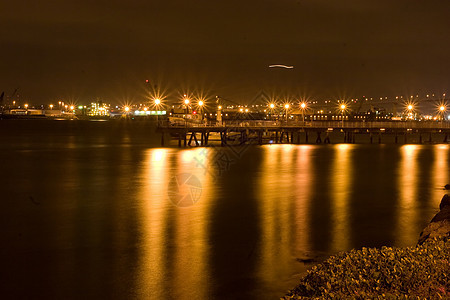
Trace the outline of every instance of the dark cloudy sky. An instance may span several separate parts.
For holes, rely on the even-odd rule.
[[[183,1],[179,0],[147,1],[128,0],[120,1],[49,0],[31,1],[14,0],[0,2],[0,90],[10,93],[19,86],[22,99],[32,103],[48,103],[62,99],[86,102],[98,98],[115,103],[127,101],[143,101],[146,89],[145,80],[149,79],[152,86],[165,90],[174,98],[178,94],[200,90],[209,95],[217,95],[238,101],[251,100],[261,89],[271,94],[291,94],[315,97],[331,97],[371,95],[375,96],[435,92],[450,92],[450,1],[384,0],[365,1],[361,0],[326,1],[322,0],[236,0]],[[294,69],[270,69],[269,65],[278,63],[294,65]]]

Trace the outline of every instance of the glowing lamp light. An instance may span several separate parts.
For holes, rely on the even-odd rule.
[[[305,103],[301,103],[300,107],[303,109],[307,108],[306,107],[306,104]]]
[[[124,108],[125,112],[129,112],[130,110],[131,109],[127,106]]]
[[[161,102],[161,100],[159,99],[155,99],[154,101],[156,105],[159,105]]]
[[[218,109],[221,110],[222,108],[222,106],[218,106]]]
[[[188,105],[190,101],[188,100],[190,99],[185,99],[184,102],[187,106]]]
[[[412,110],[413,108],[413,106],[411,104],[407,106],[408,110]]]
[[[241,109],[238,111],[243,112],[243,108],[239,108]]]
[[[341,106],[340,104],[340,109],[343,110],[345,110],[346,106],[347,105],[343,104]]]
[[[445,106],[441,105],[439,108],[439,109],[442,113],[445,109]]]
[[[204,103],[201,99],[198,103],[199,106],[203,106]]]
[[[269,105],[271,109],[272,109],[276,106],[272,103]]]
[[[290,105],[288,104],[286,104],[284,105],[285,109],[289,109]]]

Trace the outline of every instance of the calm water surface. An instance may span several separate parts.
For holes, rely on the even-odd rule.
[[[190,299],[276,299],[293,287],[304,272],[312,266],[298,260],[312,258],[320,260],[339,251],[366,246],[410,246],[416,243],[420,232],[436,212],[443,193],[442,186],[449,182],[449,145],[275,145],[227,148],[216,147],[185,149],[158,147],[159,138],[152,127],[144,123],[28,121],[0,121],[1,195],[2,208],[0,215],[1,259],[0,294],[9,298],[91,298]]]

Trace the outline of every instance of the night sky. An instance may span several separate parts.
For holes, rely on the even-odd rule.
[[[178,0],[150,1],[79,1],[23,1],[1,1],[0,8],[0,44],[1,90],[8,96],[18,87],[21,100],[34,104],[47,103],[63,100],[85,103],[97,98],[111,103],[144,102],[147,90],[154,89],[164,91],[169,98],[176,99],[181,94],[201,93],[213,97],[217,95],[240,102],[249,102],[261,91],[271,95],[337,99],[343,97],[384,96],[450,92],[450,1],[382,0],[365,1],[357,0],[332,1],[318,0],[182,1]],[[294,69],[268,68],[272,64],[294,65]]]

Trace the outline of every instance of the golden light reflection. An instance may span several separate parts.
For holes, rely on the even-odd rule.
[[[443,190],[444,185],[449,184],[448,167],[448,163],[449,145],[436,145],[433,147],[434,155],[434,161],[432,170],[434,186],[430,186],[431,192],[430,191],[431,197],[429,205],[434,209],[439,206],[441,200],[446,191]]]
[[[153,163],[158,162],[162,162],[165,158],[166,153],[167,155],[167,149],[154,149],[151,154],[151,162]]]
[[[398,168],[397,175],[399,179],[398,187],[399,195],[399,200],[397,216],[398,216],[396,237],[398,237],[395,243],[396,246],[410,246],[411,241],[417,240],[420,229],[416,228],[417,210],[418,175],[418,154],[421,148],[417,145],[405,145],[400,148],[401,160]]]
[[[210,209],[215,196],[214,179],[206,168],[212,168],[212,152],[205,148],[199,148],[181,151],[178,157],[177,168],[174,173],[180,174],[185,173],[189,173],[195,176],[200,180],[202,187],[202,192],[200,198],[194,205],[181,209],[176,209],[175,220],[177,230],[176,235],[176,245],[175,256],[176,266],[174,272],[174,276],[175,286],[184,286],[197,287],[194,294],[186,296],[186,291],[175,291],[175,298],[208,299],[208,284],[209,272],[208,261],[209,257],[208,226],[210,218]]]
[[[147,152],[143,170],[141,199],[143,230],[144,234],[139,276],[139,288],[158,299],[168,298],[166,288],[168,280],[173,283],[168,284],[180,287],[187,286],[196,288],[180,289],[169,293],[175,298],[208,299],[209,255],[208,228],[211,204],[215,197],[213,176],[205,169],[209,167],[211,153],[203,148],[192,149],[179,151],[164,149],[152,149]],[[201,187],[201,193],[197,194],[199,198],[189,206],[181,207],[176,205],[176,200],[169,198],[177,193],[169,193],[179,182],[175,180],[181,174],[189,174],[199,179]],[[179,193],[185,191],[178,184]],[[171,228],[176,230],[169,234]]]
[[[296,155],[297,158],[294,183],[296,191],[295,196],[295,235],[296,240],[295,245],[295,253],[299,258],[307,257],[311,250],[310,248],[311,244],[310,239],[310,227],[309,208],[312,195],[312,186],[314,186],[314,173],[312,169],[312,162],[311,162],[313,153],[316,148],[310,145],[300,145]]]
[[[333,164],[332,175],[331,179],[332,193],[334,196],[332,200],[332,215],[333,225],[332,241],[331,245],[333,245],[335,251],[339,251],[348,250],[351,244],[350,237],[350,227],[349,198],[351,189],[352,173],[352,161],[350,160],[351,154],[350,153],[354,146],[347,144],[340,144],[335,146],[336,152]]]
[[[167,275],[167,271],[165,262],[162,258],[166,257],[167,237],[166,231],[167,225],[167,206],[171,204],[167,201],[167,187],[169,178],[168,167],[168,155],[172,152],[167,149],[151,149],[146,152],[146,160],[143,165],[142,171],[140,204],[141,208],[143,228],[142,229],[143,236],[141,260],[139,263],[140,269],[138,273],[138,288],[146,293],[154,295],[157,298],[164,298],[164,293],[161,289],[165,282]]]
[[[269,283],[276,282],[288,269],[293,271],[293,258],[298,257],[304,257],[307,251],[308,235],[307,201],[309,201],[310,173],[310,159],[309,154],[312,146],[273,145],[264,147],[263,160],[261,167],[259,182],[256,189],[259,194],[261,229],[261,250],[262,256],[258,274],[262,281]],[[296,174],[294,181],[291,174]]]

